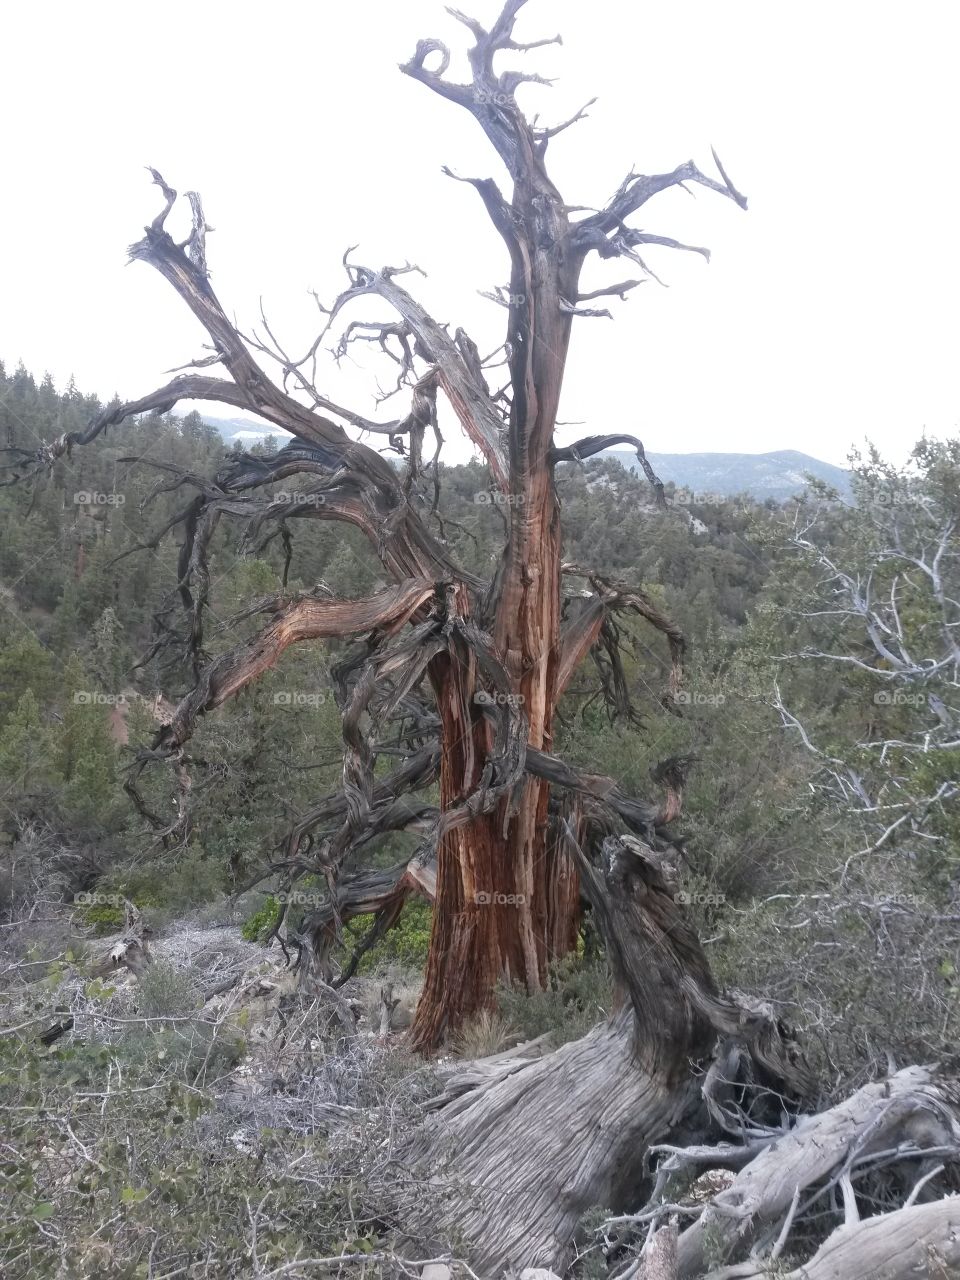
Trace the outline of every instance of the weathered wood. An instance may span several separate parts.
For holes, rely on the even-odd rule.
[[[644,1254],[642,1263],[637,1274],[637,1280],[677,1280],[677,1260],[678,1220],[676,1214],[669,1222],[657,1230]]]
[[[390,980],[381,985],[380,994],[380,1010],[379,1035],[381,1039],[386,1039],[390,1032],[393,1013],[399,1003],[399,999],[393,996],[393,984]]]
[[[781,1280],[952,1280],[960,1274],[960,1196],[954,1195],[941,1200],[909,1207],[868,1218],[854,1225],[839,1227],[806,1263],[795,1269],[777,1274]],[[751,1262],[711,1271],[706,1280],[765,1280],[770,1271]]]
[[[693,1280],[704,1273],[708,1261],[727,1261],[745,1253],[762,1228],[786,1215],[798,1187],[803,1191],[843,1168],[853,1153],[863,1157],[907,1143],[917,1148],[955,1146],[960,1154],[960,1118],[955,1103],[946,1096],[926,1068],[910,1066],[884,1081],[865,1085],[850,1098],[821,1114],[804,1118],[755,1157],[680,1236],[677,1267],[682,1280]]]
[[[725,1022],[738,1006],[719,997],[698,939],[670,887],[675,874],[668,853],[629,836],[605,839],[600,871],[575,847],[584,890],[593,904],[625,999],[611,1020],[543,1058],[501,1056],[489,1063],[473,1064],[449,1077],[404,1158],[414,1172],[457,1188],[456,1205],[438,1219],[412,1204],[407,1225],[412,1234],[458,1234],[480,1274],[497,1276],[506,1267],[547,1266],[561,1271],[568,1261],[574,1230],[582,1214],[593,1205],[634,1204],[644,1179],[646,1150],[682,1127],[706,1131],[709,1122],[701,1085],[712,1054],[730,1043]],[[774,1027],[760,1035],[764,1014],[740,1008],[743,1035],[740,1057],[770,1073],[769,1081],[783,1097],[796,1085],[796,1068]],[[700,1066],[701,1080],[690,1068]]]
[[[448,1103],[418,1141],[420,1147],[409,1155],[415,1167],[423,1166],[434,1180],[459,1188],[447,1217],[419,1217],[413,1208],[408,1226],[417,1233],[454,1234],[468,1242],[471,1263],[481,1275],[498,1276],[506,1267],[543,1266],[562,1271],[568,1259],[574,1231],[583,1212],[597,1204],[618,1204],[640,1184],[644,1150],[670,1132],[687,1110],[697,1106],[697,1088],[691,1080],[673,1088],[638,1068],[630,1030],[632,1014],[626,1009],[615,1019],[542,1059],[503,1065],[495,1078]]]
[[[139,908],[127,899],[123,899],[125,914],[124,931],[111,944],[109,950],[92,965],[91,974],[95,977],[103,977],[122,968],[128,969],[135,974],[141,974],[152,961],[149,944],[151,930]]]

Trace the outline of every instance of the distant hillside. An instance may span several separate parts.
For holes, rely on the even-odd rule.
[[[805,475],[809,473],[833,486],[844,496],[850,493],[849,472],[793,449],[763,454],[724,453],[648,454],[652,466],[661,479],[699,494],[723,497],[747,494],[760,501],[769,498],[783,501],[805,488]],[[268,423],[246,418],[220,418],[204,415],[206,421],[217,429],[227,443],[248,447],[273,435],[281,442],[289,436]],[[608,450],[602,456],[618,461],[628,469],[639,470],[635,454],[625,450]]]
[[[759,501],[769,498],[783,501],[805,488],[805,476],[809,473],[834,487],[844,496],[850,493],[850,472],[795,450],[783,450],[764,454],[722,453],[648,454],[651,465],[662,481],[706,495],[729,496],[748,494]],[[638,471],[639,465],[635,454],[624,450],[609,450],[602,456],[617,460],[625,467]]]

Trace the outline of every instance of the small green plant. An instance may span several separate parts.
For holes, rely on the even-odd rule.
[[[358,967],[358,973],[365,976],[380,973],[395,964],[404,969],[422,971],[426,964],[432,926],[433,912],[431,904],[421,899],[416,899],[405,906],[397,924],[364,955]],[[374,915],[362,915],[354,918],[344,928],[345,961],[366,935],[374,922]]]
[[[78,919],[83,923],[92,927],[98,937],[112,934],[120,931],[123,927],[125,919],[124,909],[119,906],[104,904],[96,904],[82,907],[78,909]]]
[[[421,899],[416,899],[405,906],[397,924],[363,955],[357,971],[362,977],[383,973],[391,966],[422,972],[426,963],[432,926],[433,910],[431,904]],[[280,918],[281,906],[274,895],[269,895],[260,907],[245,920],[241,928],[243,939],[253,942],[262,941]],[[339,958],[343,964],[347,964],[355,949],[367,935],[375,920],[371,913],[355,917],[345,924],[343,930],[343,945]],[[299,888],[309,889],[313,878],[308,878],[300,882]]]

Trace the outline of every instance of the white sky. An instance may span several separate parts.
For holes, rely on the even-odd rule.
[[[869,437],[897,459],[919,435],[956,432],[960,413],[957,307],[960,296],[958,7],[945,2],[730,0],[633,5],[620,0],[531,0],[517,29],[521,39],[563,33],[564,45],[525,55],[529,68],[561,79],[553,89],[524,87],[520,102],[555,123],[597,93],[589,119],[550,144],[551,172],[570,204],[598,205],[630,169],[659,172],[692,157],[709,173],[711,142],[751,206],[747,214],[712,193],[669,193],[648,204],[634,225],[712,248],[713,260],[652,249],[648,259],[670,288],[647,282],[607,320],[577,320],[561,417],[585,424],[558,432],[561,442],[593,431],[630,431],[654,451],[797,449],[842,464],[850,445]],[[347,244],[360,243],[355,259],[375,267],[415,260],[429,275],[410,284],[440,319],[464,325],[485,350],[501,339],[504,313],[475,292],[507,281],[506,254],[473,189],[441,176],[444,162],[462,175],[504,177],[498,160],[472,118],[397,71],[420,37],[433,35],[462,51],[470,37],[434,0],[366,0],[353,4],[171,0],[161,5],[48,3],[5,7],[0,112],[4,127],[0,359],[107,396],[135,397],[165,381],[164,371],[202,353],[200,329],[166,283],[146,265],[124,266],[124,251],[160,207],[143,165],[154,164],[177,190],[198,189],[215,232],[207,243],[214,288],[244,328],[256,320],[260,295],[276,332],[304,351],[316,332],[311,287],[328,299],[344,285],[340,257]],[[318,381],[327,394],[371,414],[373,379],[331,364]],[[636,275],[633,263],[614,261],[589,267],[585,288]],[[495,0],[475,0],[469,11],[491,19]],[[406,404],[393,401],[384,416],[401,416]]]

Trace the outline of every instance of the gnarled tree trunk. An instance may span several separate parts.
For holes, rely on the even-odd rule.
[[[434,1232],[466,1241],[472,1263],[484,1275],[500,1275],[506,1268],[543,1265],[559,1270],[566,1264],[577,1223],[592,1206],[636,1204],[649,1148],[669,1135],[707,1133],[710,1125],[702,1084],[714,1055],[736,1043],[745,1061],[736,1070],[748,1092],[752,1073],[787,1094],[803,1086],[805,1078],[778,1026],[768,1015],[720,999],[695,934],[675,898],[676,872],[671,852],[626,835],[603,841],[600,871],[573,846],[583,884],[598,917],[615,967],[622,1004],[610,1021],[543,1058],[510,1057],[489,1067],[455,1073],[431,1107],[434,1113],[405,1156],[415,1172],[457,1188],[456,1206],[445,1215],[429,1202],[412,1206],[407,1228],[418,1237]],[[690,1068],[700,1065],[701,1079]]]

